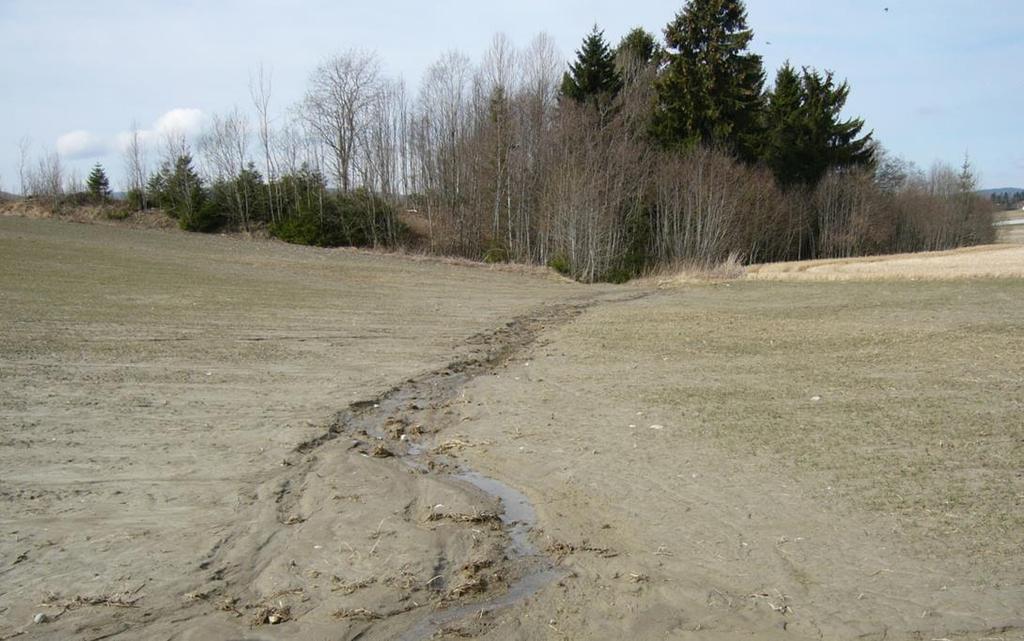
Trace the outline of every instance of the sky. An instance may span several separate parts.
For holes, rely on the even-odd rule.
[[[28,139],[33,157],[58,150],[66,164],[84,178],[94,163],[103,162],[117,189],[123,187],[122,141],[133,122],[149,137],[171,128],[197,133],[214,113],[250,108],[249,77],[261,62],[273,76],[272,115],[279,119],[302,97],[310,72],[327,56],[353,48],[377,51],[389,76],[401,76],[413,91],[426,68],[446,51],[457,48],[478,62],[497,31],[522,48],[540,31],[553,36],[567,62],[595,23],[613,44],[636,25],[658,35],[684,4],[682,0],[520,0],[498,3],[464,0],[89,0],[0,0],[0,190],[18,192],[19,142]],[[966,152],[980,177],[979,187],[1024,187],[1024,0],[747,0],[748,21],[756,36],[750,48],[763,56],[769,82],[783,62],[833,71],[852,86],[845,115],[861,117],[887,149],[925,168],[938,159],[959,166]]]

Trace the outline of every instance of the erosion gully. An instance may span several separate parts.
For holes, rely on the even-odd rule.
[[[352,447],[370,456],[390,458],[421,473],[434,475],[445,482],[472,488],[500,501],[503,510],[496,516],[508,538],[506,557],[523,569],[505,591],[497,595],[431,612],[398,638],[407,641],[430,638],[447,625],[482,610],[492,611],[510,606],[532,595],[561,575],[554,562],[533,544],[529,536],[536,523],[536,512],[526,496],[498,480],[471,469],[438,446],[435,436],[457,420],[449,409],[473,378],[492,373],[516,354],[530,347],[542,331],[568,322],[601,300],[629,300],[640,296],[635,295],[607,298],[591,297],[585,300],[565,302],[513,320],[497,329],[476,335],[467,341],[472,350],[468,357],[408,380],[374,399],[354,403],[336,416],[328,432],[297,447],[297,453],[310,452],[330,441],[342,437],[353,438]]]

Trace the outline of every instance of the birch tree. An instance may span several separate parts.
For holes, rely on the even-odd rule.
[[[146,187],[148,170],[145,145],[140,131],[137,122],[133,121],[124,146],[123,155],[129,196],[136,199],[135,206],[140,210],[144,210],[147,206]]]
[[[19,161],[19,182],[20,194],[24,197],[29,194],[28,176],[30,159],[31,145],[31,139],[27,136],[23,136],[19,141],[18,145]]]
[[[256,74],[250,76],[249,85],[250,96],[257,114],[258,133],[264,159],[264,170],[266,181],[267,199],[271,220],[276,222],[277,218],[273,189],[277,174],[272,152],[273,147],[269,119],[269,107],[272,94],[272,75],[266,71],[262,62],[258,67]]]

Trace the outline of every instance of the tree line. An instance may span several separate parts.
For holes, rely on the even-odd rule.
[[[741,0],[689,0],[665,28],[663,40],[636,28],[613,47],[595,25],[566,69],[551,37],[540,34],[521,50],[498,33],[479,63],[453,50],[429,66],[414,96],[401,80],[388,77],[375,53],[352,50],[326,58],[311,74],[305,96],[282,119],[271,119],[272,82],[261,67],[249,81],[254,119],[237,110],[213,117],[194,146],[178,133],[165,136],[153,167],[150,146],[135,126],[124,150],[129,202],[136,208],[161,207],[191,231],[262,228],[287,241],[319,245],[414,246],[426,251],[489,260],[548,264],[581,281],[624,280],[657,268],[681,264],[710,265],[731,257],[755,262],[939,249],[992,240],[988,203],[974,194],[976,179],[967,159],[958,170],[938,162],[926,172],[884,150],[860,119],[842,116],[851,88],[830,72],[784,64],[769,88],[761,57],[749,50],[753,35]],[[56,194],[62,190],[59,156],[46,156],[30,174],[31,193]]]
[[[994,206],[1002,210],[1007,210],[1020,209],[1024,204],[1024,190],[1005,190],[1007,191],[993,193],[989,196]]]

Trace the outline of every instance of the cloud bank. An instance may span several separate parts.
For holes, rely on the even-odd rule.
[[[85,130],[74,130],[58,137],[56,145],[59,154],[69,160],[96,158],[102,157],[112,152],[123,152],[127,147],[132,137],[132,131],[123,131],[112,137],[104,137]],[[138,130],[139,140],[146,145],[157,144],[168,136],[183,136],[188,139],[196,137],[201,131],[206,119],[205,112],[196,108],[174,108],[161,115],[150,127]]]
[[[83,159],[104,156],[110,149],[108,142],[86,130],[75,130],[62,135],[57,139],[56,146],[58,153],[63,157],[69,159]]]

